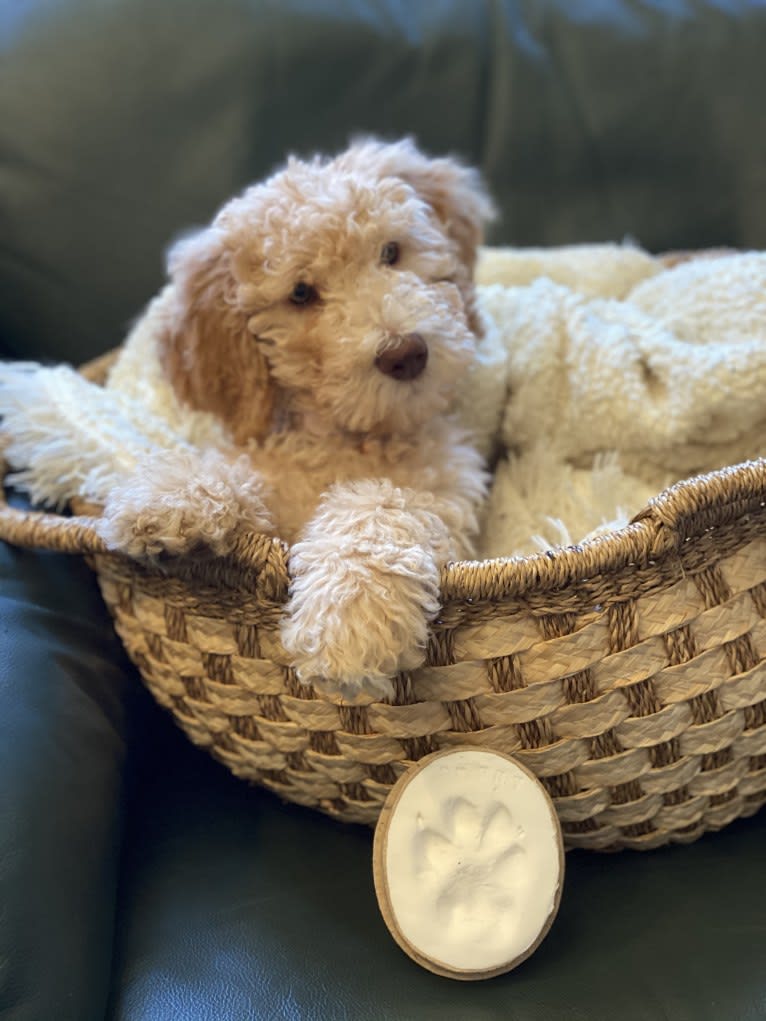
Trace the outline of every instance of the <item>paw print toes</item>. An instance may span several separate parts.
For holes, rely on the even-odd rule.
[[[523,837],[523,828],[516,824],[510,812],[505,805],[497,804],[485,821],[483,828],[482,841],[496,846],[503,845],[517,845],[519,840]]]
[[[445,814],[447,818],[452,841],[466,850],[470,847],[478,847],[481,841],[482,829],[482,820],[476,805],[464,798],[454,798],[447,804]]]

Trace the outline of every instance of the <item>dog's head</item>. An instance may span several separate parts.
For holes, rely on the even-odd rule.
[[[162,346],[163,364],[180,398],[196,408],[219,414],[239,443],[268,434],[278,409],[304,413],[335,428],[364,433],[407,433],[447,407],[472,356],[479,323],[474,305],[473,268],[484,222],[493,214],[477,173],[450,159],[426,159],[409,140],[390,145],[371,140],[359,142],[333,160],[289,161],[285,168],[224,206],[208,229],[175,245],[168,258],[175,302]]]

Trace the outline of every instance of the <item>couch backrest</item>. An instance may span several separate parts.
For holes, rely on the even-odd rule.
[[[494,238],[519,245],[619,239],[629,234],[651,249],[722,244],[766,246],[766,206],[762,194],[766,149],[763,115],[766,10],[760,0],[414,0],[0,0],[0,354],[80,361],[114,345],[163,279],[163,250],[175,233],[206,220],[225,198],[274,167],[288,153],[340,149],[351,133],[414,134],[430,152],[456,151],[483,168],[503,214]]]

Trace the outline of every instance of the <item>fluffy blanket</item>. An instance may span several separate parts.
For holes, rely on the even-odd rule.
[[[568,543],[624,524],[655,493],[676,479],[762,454],[766,445],[766,254],[748,253],[697,259],[670,268],[634,246],[600,245],[548,250],[485,249],[478,267],[480,301],[487,327],[472,374],[464,383],[459,410],[485,452],[497,461],[481,545],[482,556],[511,555]],[[0,365],[0,412],[5,456],[17,470],[13,479],[38,502],[61,505],[76,494],[99,503],[151,448],[181,444],[192,450],[223,439],[216,420],[179,406],[159,369],[150,336],[138,326],[130,336],[104,390],[87,383],[70,368]]]
[[[670,267],[632,246],[589,246],[552,250],[486,250],[478,270],[483,308],[501,335],[486,341],[506,351],[505,391],[497,413],[501,450],[483,532],[482,556],[501,556],[570,543],[624,525],[650,498],[673,481],[766,453],[766,253],[725,254],[682,262]],[[483,386],[477,377],[470,386]]]

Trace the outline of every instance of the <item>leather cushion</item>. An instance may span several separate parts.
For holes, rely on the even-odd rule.
[[[691,846],[606,856],[584,852],[569,853],[562,908],[550,933],[534,957],[511,974],[483,983],[462,983],[436,977],[413,964],[392,941],[377,909],[372,881],[370,832],[364,828],[340,824],[245,785],[191,746],[168,720],[160,729],[130,813],[113,998],[109,1018],[113,1021],[211,1021],[224,1017],[245,1021],[267,1018],[410,1021],[424,1017],[455,1021],[614,1021],[654,1021],[659,1017],[714,1021],[760,1017],[766,993],[766,913],[761,881],[766,844],[766,814],[738,823]]]
[[[129,322],[158,288],[163,277],[162,252],[173,236],[207,220],[224,200],[283,160],[287,152],[335,151],[356,131],[394,137],[413,132],[430,152],[455,151],[484,168],[503,215],[493,237],[506,243],[541,244],[620,239],[630,233],[650,250],[715,245],[766,247],[766,212],[761,185],[766,139],[762,126],[762,67],[766,36],[766,7],[758,3],[628,3],[621,0],[471,4],[456,0],[418,4],[293,0],[261,4],[244,0],[184,0],[184,4],[121,0],[32,0],[4,6],[0,18],[0,166],[3,245],[0,254],[0,354],[80,362],[121,342]]]
[[[102,1019],[110,980],[114,910],[121,844],[126,745],[140,744],[141,715],[158,711],[141,689],[113,631],[91,573],[79,558],[16,550],[0,543],[0,906],[0,1014],[7,1021],[86,1021]]]

